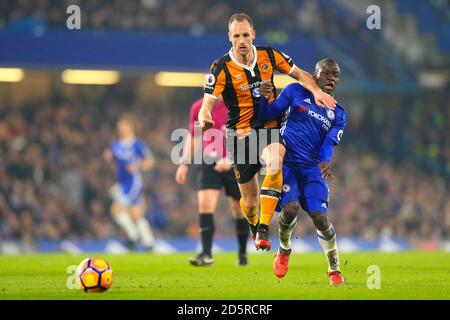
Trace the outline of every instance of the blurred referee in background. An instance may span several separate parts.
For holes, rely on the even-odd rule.
[[[215,122],[215,126],[216,132],[220,133],[222,146],[221,153],[210,146],[216,140],[205,137],[206,133],[203,133],[202,152],[203,160],[198,172],[198,189],[197,193],[198,201],[199,223],[200,228],[202,251],[195,257],[190,259],[190,263],[195,266],[210,266],[214,261],[212,255],[212,246],[215,229],[214,218],[214,213],[217,207],[221,188],[224,187],[228,200],[232,215],[235,220],[235,225],[238,243],[238,258],[237,265],[244,266],[248,264],[246,249],[247,240],[249,236],[249,225],[242,213],[239,202],[241,196],[233,170],[231,161],[226,157],[225,138],[225,127],[227,120],[227,108],[221,96],[220,95],[216,106],[212,112],[212,117]],[[198,137],[194,134],[195,122],[198,122],[198,116],[202,103],[203,99],[199,99],[192,104],[190,111],[190,119],[189,134],[186,140],[181,161],[176,173],[176,182],[182,185],[186,183],[189,164],[198,144]]]

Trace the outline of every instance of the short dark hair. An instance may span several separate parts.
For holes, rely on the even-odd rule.
[[[318,70],[316,69],[325,67],[325,65],[334,65],[339,69],[340,69],[339,65],[336,60],[335,60],[331,58],[326,58],[317,62],[315,68],[316,73],[317,71]]]
[[[325,59],[320,59],[322,60],[318,61],[318,64],[322,65],[327,64],[333,64],[338,65],[336,61],[337,60],[335,60],[331,58],[323,58]]]
[[[228,27],[235,21],[236,21],[240,22],[245,21],[249,22],[250,25],[253,29],[253,22],[250,16],[245,13],[241,12],[242,13],[236,13],[231,16],[229,20]]]

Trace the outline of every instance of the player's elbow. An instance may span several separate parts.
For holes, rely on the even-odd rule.
[[[296,66],[290,75],[292,78],[298,81],[300,80],[301,76],[301,74],[302,70]]]

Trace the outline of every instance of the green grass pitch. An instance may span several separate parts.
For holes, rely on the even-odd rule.
[[[410,251],[397,253],[366,252],[362,253],[341,253],[341,267],[347,283],[340,287],[333,287],[328,284],[325,259],[322,253],[292,254],[289,274],[283,279],[276,278],[272,272],[273,253],[252,254],[249,258],[251,264],[246,267],[235,267],[235,253],[219,253],[215,255],[215,263],[212,267],[200,268],[189,266],[187,258],[192,255],[183,253],[166,255],[146,254],[109,255],[95,254],[76,256],[61,254],[47,254],[16,256],[0,256],[0,299],[174,299],[180,300],[191,299],[213,300],[232,299],[372,299],[450,299],[450,253],[438,252],[427,253]],[[102,257],[108,260],[112,266],[115,278],[112,287],[105,293],[85,293],[81,291],[67,288],[67,282],[72,283],[67,269],[71,265],[76,265],[88,256]],[[380,289],[368,289],[367,284],[368,274],[367,269],[371,264],[380,267]]]

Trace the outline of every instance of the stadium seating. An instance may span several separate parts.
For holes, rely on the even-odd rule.
[[[4,239],[19,239],[25,242],[35,240],[53,240],[85,238],[106,239],[117,237],[117,231],[108,215],[108,189],[113,182],[115,171],[104,164],[101,155],[102,148],[108,145],[114,128],[114,121],[125,109],[138,115],[143,123],[143,135],[157,157],[157,169],[146,178],[146,187],[150,208],[148,215],[160,234],[166,236],[196,236],[196,205],[191,188],[179,188],[174,182],[175,165],[167,160],[174,144],[168,138],[173,129],[186,126],[190,99],[183,98],[184,104],[172,99],[156,108],[140,102],[136,90],[137,84],[130,80],[106,90],[78,87],[68,92],[54,87],[46,101],[31,101],[13,108],[2,102],[0,136],[2,163],[0,168],[0,236]],[[450,108],[443,108],[443,97],[416,101],[412,108],[407,106],[408,98],[366,101],[356,106],[351,95],[342,99],[350,114],[348,127],[341,146],[337,149],[334,168],[337,178],[331,185],[331,213],[339,227],[341,236],[356,236],[368,239],[375,239],[389,228],[393,236],[418,239],[449,236],[450,200],[447,196],[450,168],[447,161],[450,149],[444,138],[450,136],[448,118]],[[218,223],[220,236],[232,235],[234,229],[225,206],[219,209]],[[313,233],[312,225],[306,222],[299,225],[302,234]],[[432,123],[437,128],[429,131],[426,113],[433,112]],[[194,90],[190,96],[193,101],[198,93]],[[88,149],[87,144],[98,146]],[[339,223],[350,219],[352,223]]]

